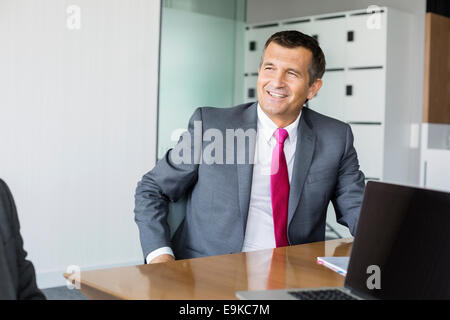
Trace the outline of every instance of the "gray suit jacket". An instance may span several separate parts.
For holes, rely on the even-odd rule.
[[[138,184],[135,197],[135,220],[139,229],[144,258],[152,251],[161,247],[168,246],[172,248],[177,259],[216,255],[240,252],[243,244],[249,206],[253,167],[248,158],[244,164],[176,164],[171,156],[172,148]],[[330,199],[334,206],[338,222],[349,227],[351,233],[355,234],[365,187],[364,174],[360,171],[356,152],[353,146],[353,136],[349,125],[337,120],[330,118],[304,107],[298,128],[298,136],[290,189],[288,213],[288,239],[291,245],[299,244],[324,240],[327,208]],[[257,102],[224,109],[208,107],[198,108],[190,119],[188,133],[194,142],[194,121],[201,121],[203,132],[211,128],[218,129],[226,137],[226,129],[257,129]],[[175,202],[187,196],[186,217],[172,239],[167,221],[169,201]],[[199,149],[191,148],[191,159],[198,156]],[[245,148],[254,153],[254,146],[246,142]],[[200,150],[204,150],[209,143],[202,143]],[[224,156],[227,148],[224,143]]]

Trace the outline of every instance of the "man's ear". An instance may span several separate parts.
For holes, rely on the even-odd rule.
[[[316,79],[313,84],[309,87],[308,92],[307,99],[310,100],[315,96],[322,86],[322,79]]]

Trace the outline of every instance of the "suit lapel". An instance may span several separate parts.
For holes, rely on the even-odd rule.
[[[238,186],[238,193],[239,205],[241,217],[243,231],[245,234],[246,225],[248,214],[250,199],[251,189],[253,170],[253,161],[246,161],[245,164],[239,164],[236,162]],[[243,129],[244,131],[251,129],[257,130],[257,103],[255,103],[245,109],[236,129]],[[256,140],[255,136],[255,143],[253,146],[249,146],[250,150],[248,151],[248,155],[254,156],[255,150]]]
[[[316,137],[308,121],[308,108],[303,108],[302,114],[298,128],[298,132],[292,177],[290,187],[288,211],[288,226],[291,221],[297,207],[303,191],[303,187],[311,164],[314,152]]]
[[[237,164],[238,185],[238,189],[239,205],[241,216],[243,223],[242,225],[243,229],[244,234],[245,231],[248,214],[250,200],[251,186],[253,170],[253,164]]]

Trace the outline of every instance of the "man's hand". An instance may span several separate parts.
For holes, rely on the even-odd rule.
[[[163,254],[161,255],[156,257],[150,261],[150,264],[159,263],[161,263],[173,261],[175,260],[173,256],[169,254]]]

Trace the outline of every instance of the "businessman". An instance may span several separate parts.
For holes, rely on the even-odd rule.
[[[20,233],[20,226],[14,201],[11,193],[8,187],[4,181],[0,179],[0,300],[44,300],[45,296],[38,288],[36,282],[35,271],[32,263],[25,259],[27,254],[23,247],[23,242]]]
[[[332,201],[338,222],[348,227],[351,233],[355,233],[364,191],[364,176],[359,167],[350,125],[322,115],[304,106],[320,90],[325,67],[325,57],[316,40],[298,31],[283,31],[273,35],[267,40],[261,60],[257,84],[258,102],[245,104],[225,109],[208,107],[198,108],[190,119],[187,133],[183,135],[175,148],[168,151],[152,170],[143,176],[137,187],[135,197],[135,220],[138,226],[143,253],[147,263],[164,262],[179,259],[216,255],[299,244],[324,240],[327,206]],[[175,202],[183,197],[187,198],[186,215],[181,225],[171,239],[167,220],[169,202]]]

